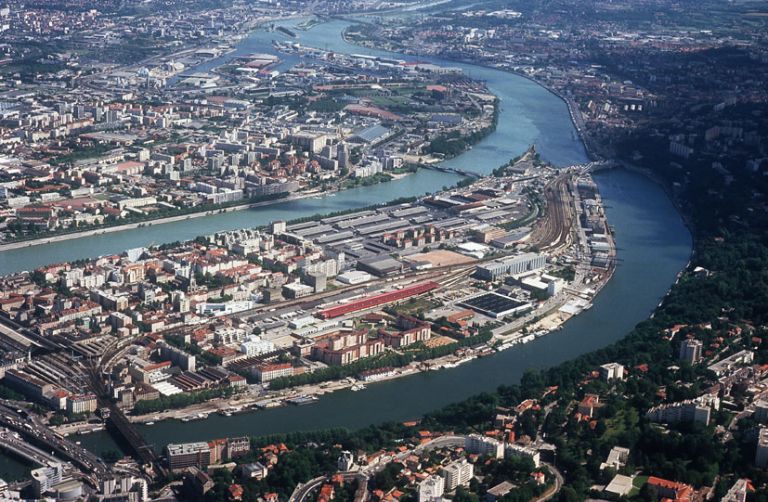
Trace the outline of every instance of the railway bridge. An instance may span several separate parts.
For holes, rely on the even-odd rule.
[[[101,408],[110,410],[106,423],[107,430],[116,439],[126,447],[139,463],[150,466],[155,474],[164,472],[157,455],[153,449],[126,416],[122,409],[111,401],[108,390],[97,368],[91,366],[90,371],[91,387],[96,395]],[[103,356],[108,359],[108,353]]]

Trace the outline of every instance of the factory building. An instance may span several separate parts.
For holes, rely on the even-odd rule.
[[[432,281],[428,281],[410,286],[402,289],[376,295],[365,298],[345,304],[325,309],[321,311],[318,315],[324,319],[331,319],[369,308],[376,307],[426,293],[438,288],[439,284]]]
[[[526,253],[521,255],[505,258],[481,265],[477,267],[477,277],[484,280],[495,280],[506,275],[513,275],[540,269],[546,265],[546,256],[536,253]]]
[[[193,442],[195,443],[173,444],[166,445],[166,454],[168,465],[171,471],[177,472],[190,467],[206,468],[211,462],[211,450],[209,444],[205,442]]]

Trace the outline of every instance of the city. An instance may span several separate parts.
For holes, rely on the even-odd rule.
[[[0,5],[0,360],[0,500],[257,500],[262,501],[697,500],[758,501],[768,494],[768,414],[765,253],[767,12],[763,3],[611,2],[390,2],[100,1],[42,0],[30,6],[11,0]]]

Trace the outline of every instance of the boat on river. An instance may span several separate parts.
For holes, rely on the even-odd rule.
[[[296,397],[287,399],[285,401],[286,403],[298,406],[304,405],[311,404],[318,401],[320,399],[316,396],[312,395],[301,395]]]

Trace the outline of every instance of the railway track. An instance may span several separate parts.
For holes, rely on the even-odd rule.
[[[554,179],[544,190],[544,195],[547,211],[543,218],[535,227],[530,240],[530,244],[542,251],[554,253],[565,248],[572,242],[571,233],[573,225],[573,202],[569,190],[569,174],[563,174]]]

